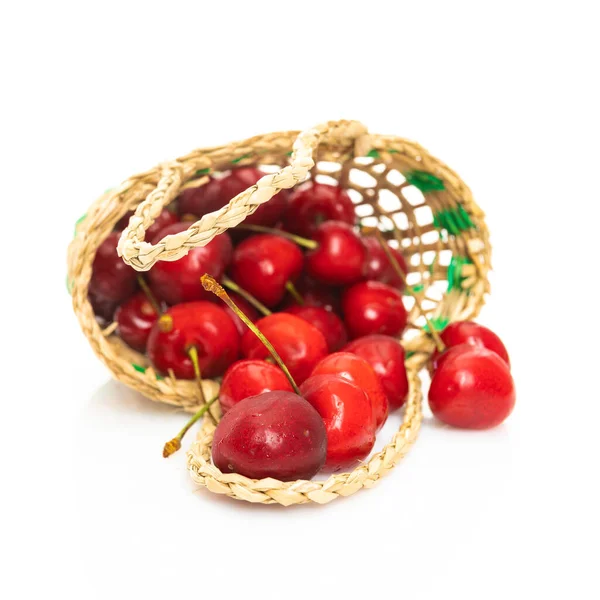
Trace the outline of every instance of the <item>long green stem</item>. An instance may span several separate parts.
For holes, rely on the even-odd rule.
[[[205,406],[207,404],[203,389],[201,372],[199,364],[198,352],[196,346],[190,346],[188,349],[188,356],[189,356],[193,366],[195,378],[198,385],[201,403]],[[213,415],[209,412],[209,416],[215,425],[217,424],[215,419]]]
[[[285,287],[288,292],[294,299],[298,305],[303,306],[305,305],[304,299],[295,286],[293,282],[288,280],[285,285]]]
[[[177,435],[172,439],[166,443],[163,449],[163,457],[166,458],[181,448],[181,440],[187,432],[209,409],[212,404],[217,400],[218,396],[217,396],[202,406],[191,418]]]
[[[378,228],[376,228],[374,233],[385,254],[393,269],[398,276],[405,284],[407,292],[412,296],[419,311],[425,320],[431,335],[439,352],[442,352],[446,349],[444,343],[425,312],[418,296],[411,288],[408,284],[405,273],[402,270],[396,258],[391,251],[387,242]]]
[[[308,249],[315,249],[319,246],[317,242],[282,230],[256,225],[241,223],[235,227],[237,229],[259,233],[266,233],[283,237],[292,241],[298,245]]]
[[[267,316],[273,313],[270,310],[252,295],[232,280],[226,276],[222,276],[221,280],[224,286],[228,288],[231,291],[236,293],[247,301],[263,315]]]
[[[290,372],[278,353],[269,341],[256,326],[239,308],[231,299],[223,288],[214,278],[207,274],[204,274],[201,279],[204,289],[214,294],[229,306],[234,312],[248,327],[257,337],[267,349],[277,364],[283,371],[295,392],[300,396],[300,391]]]
[[[159,303],[154,295],[143,277],[138,273],[137,278],[138,282],[143,292],[155,311],[159,316],[162,315],[162,310]]]

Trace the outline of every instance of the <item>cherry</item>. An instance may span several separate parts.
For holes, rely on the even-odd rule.
[[[134,294],[137,288],[137,275],[136,271],[124,263],[117,253],[116,249],[120,236],[119,232],[112,232],[98,247],[92,266],[92,273],[88,288],[89,298],[96,313],[108,320],[112,319],[113,314],[117,306]]]
[[[259,320],[254,324],[271,343],[289,369],[294,379],[300,384],[309,376],[317,363],[328,354],[327,343],[322,333],[315,327],[306,321],[294,315],[283,313],[275,313]],[[253,332],[249,331],[243,335],[241,342],[241,349],[244,357],[254,359],[264,359],[270,354],[261,341],[257,339]]]
[[[211,179],[206,185],[185,190],[179,195],[179,214],[183,216],[189,214],[199,217],[219,209],[226,205],[230,200],[256,183],[265,174],[259,170],[251,167],[241,167],[231,171],[231,173],[219,179]],[[258,207],[256,211],[245,219],[244,223],[249,224],[262,225],[270,227],[275,225],[280,219],[287,206],[287,190],[282,190],[267,202]]]
[[[367,254],[367,250],[358,234],[346,223],[338,221],[328,221],[318,226],[313,236],[318,245],[315,249],[309,251],[306,255],[306,268],[309,275],[318,281],[331,285],[347,285],[357,282],[363,277],[364,265]]]
[[[153,224],[147,229],[145,236],[145,240],[152,240],[160,231],[168,226],[178,222],[179,220],[176,214],[165,208],[161,212],[155,220]],[[117,224],[114,231],[123,231],[128,224],[130,217],[134,214],[133,211],[129,211]]]
[[[228,411],[233,405],[249,397],[276,390],[293,392],[294,391],[286,376],[279,367],[263,360],[239,360],[231,365],[224,374],[219,393],[219,402],[224,413]]]
[[[145,293],[139,292],[132,297],[119,307],[115,314],[115,319],[118,324],[118,332],[121,338],[127,344],[134,349],[140,352],[145,352],[149,335],[153,326],[158,319],[159,315],[148,299]]]
[[[304,184],[295,189],[290,195],[289,204],[284,217],[284,226],[287,231],[306,237],[312,237],[321,223],[331,220],[340,221],[352,225],[355,221],[355,211],[353,203],[346,191],[338,186],[317,183],[311,181]]]
[[[234,251],[231,267],[231,275],[235,282],[268,307],[274,307],[282,300],[286,292],[286,285],[296,280],[302,271],[303,263],[303,256],[298,246],[289,240],[277,235],[263,234],[253,236],[241,242]]]
[[[180,304],[172,307],[160,317],[153,327],[149,337],[147,347],[148,355],[154,367],[160,374],[167,375],[170,369],[177,378],[192,379],[196,376],[189,350],[193,347],[197,349],[199,366],[204,376],[213,377],[223,374],[227,367],[238,358],[240,337],[235,325],[224,309],[211,302],[204,301]]]
[[[397,274],[394,268],[387,257],[385,252],[376,236],[364,236],[363,241],[367,249],[367,257],[365,267],[365,275],[368,280],[373,280],[385,283],[402,291],[405,287],[405,283]],[[408,272],[408,268],[405,260],[401,252],[388,244],[389,250],[392,253],[405,276]]]
[[[322,307],[329,311],[337,312],[341,312],[341,304],[339,294],[336,289],[317,282],[312,279],[303,273],[295,284],[298,293],[302,299],[302,303],[299,304],[297,298],[290,294],[287,295],[283,303],[283,310],[292,306],[313,306]]]
[[[179,216],[183,217],[189,215],[199,217],[222,208],[231,198],[227,198],[221,194],[221,179],[211,178],[206,184],[201,186],[188,188],[182,191],[177,198]]]
[[[442,341],[447,348],[453,347],[463,344],[479,345],[489,349],[497,353],[506,363],[510,368],[510,361],[508,353],[502,341],[494,332],[487,328],[472,321],[460,321],[449,324],[441,333],[440,336]],[[438,361],[441,353],[436,349],[431,359],[431,363],[434,370],[437,366]]]
[[[367,457],[375,444],[375,429],[372,416],[372,404],[367,394],[354,383],[338,375],[316,375],[307,379],[300,388],[302,394],[319,413],[324,421],[327,434],[327,455],[325,466],[333,471],[348,467],[354,463]]]
[[[429,405],[434,415],[443,422],[456,427],[470,429],[485,429],[497,426],[509,416],[515,404],[515,389],[508,365],[497,353],[479,345],[463,344],[449,349],[438,362],[438,366],[432,378],[429,393]]]
[[[407,321],[407,314],[403,302],[402,294],[399,290],[383,283],[372,281],[364,281],[356,284],[345,291],[342,297],[342,309],[345,323],[352,338],[356,338],[372,334],[380,334],[396,336],[400,335],[406,327]]]
[[[338,316],[322,307],[308,306],[301,306],[295,305],[286,309],[285,312],[296,315],[315,326],[323,335],[327,343],[328,348],[330,352],[334,352],[340,349],[348,340],[348,336],[344,325],[342,321]]]
[[[317,364],[312,372],[312,376],[321,375],[338,375],[354,383],[365,392],[371,401],[373,412],[373,420],[377,430],[382,427],[388,415],[388,402],[387,397],[375,372],[368,362],[356,355],[348,352],[337,352],[326,357]]]
[[[222,418],[214,433],[212,448],[213,463],[224,473],[237,473],[253,479],[274,478],[283,481],[312,478],[322,467],[326,460],[327,444],[327,435],[324,423],[318,412],[303,398],[288,391],[271,391],[245,399],[233,406]]]
[[[227,233],[221,233],[206,245],[202,247],[192,248],[187,255],[175,261],[160,261],[147,273],[153,292],[161,299],[171,305],[198,300],[203,300],[211,297],[203,288],[199,277],[208,272],[219,280],[231,260],[232,250],[232,242]],[[151,243],[157,243],[167,235],[179,233],[189,228],[187,223],[176,223],[165,228],[156,235]]]
[[[253,322],[257,320],[259,316],[258,311],[246,300],[238,294],[230,292],[230,295],[242,312]],[[242,321],[229,306],[223,307],[234,323],[241,337],[248,330]]]
[[[401,344],[393,337],[382,335],[371,335],[354,340],[344,347],[343,351],[355,354],[367,362],[374,370],[388,399],[390,411],[400,408],[406,401],[409,387],[405,364],[405,353]]]

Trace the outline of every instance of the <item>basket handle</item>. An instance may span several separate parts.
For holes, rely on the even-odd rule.
[[[216,211],[206,214],[185,231],[167,236],[155,244],[144,241],[146,232],[160,213],[176,196],[185,178],[184,165],[175,161],[162,166],[162,175],[155,189],[139,204],[119,240],[117,251],[124,261],[138,271],[148,271],[158,260],[174,261],[186,255],[192,248],[206,245],[217,235],[238,224],[282,189],[289,189],[303,180],[314,165],[313,152],[321,142],[339,146],[358,145],[367,132],[366,127],[357,121],[331,121],[300,133],[294,144],[290,164],[274,174],[265,175],[255,184],[229,201],[227,205]]]

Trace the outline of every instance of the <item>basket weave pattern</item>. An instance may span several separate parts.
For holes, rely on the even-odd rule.
[[[433,325],[440,328],[451,321],[476,317],[489,290],[490,246],[483,213],[474,202],[470,190],[452,170],[415,143],[397,137],[370,134],[357,121],[330,122],[303,133],[285,132],[262,135],[240,142],[197,151],[132,178],[99,198],[80,222],[69,250],[68,283],[79,322],[94,351],[116,378],[149,398],[179,406],[190,412],[197,410],[200,396],[195,382],[157,376],[145,357],[127,347],[115,333],[115,324],[101,330],[86,295],[96,249],[127,211],[136,209],[121,237],[118,249],[124,260],[138,270],[148,270],[157,260],[177,260],[193,247],[208,243],[214,236],[238,224],[281,189],[290,188],[309,175],[319,181],[337,181],[350,190],[361,226],[379,227],[390,241],[402,250],[409,266],[408,282]],[[406,349],[410,391],[401,428],[385,448],[351,472],[332,475],[326,482],[281,482],[270,479],[257,481],[235,474],[223,474],[210,463],[210,447],[214,425],[206,418],[197,440],[188,454],[188,466],[193,479],[212,491],[247,501],[288,505],[310,502],[324,503],[373,485],[405,455],[416,437],[421,420],[421,398],[418,373],[435,347],[412,297],[405,297],[410,323],[401,341]],[[244,165],[261,165],[272,172],[220,210],[205,216],[185,231],[151,245],[144,240],[145,232],[163,208],[184,188],[206,184],[209,174]],[[204,396],[213,397],[218,393],[218,381],[204,381]]]

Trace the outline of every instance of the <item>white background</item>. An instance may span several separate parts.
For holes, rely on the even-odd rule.
[[[521,597],[598,598],[599,423],[597,249],[600,185],[597,2],[501,2],[474,2],[6,2],[0,10],[2,251],[0,313],[2,476],[1,543],[5,548],[0,588],[5,598],[313,598],[330,597],[487,599]],[[80,333],[64,286],[66,249],[74,222],[103,190],[142,170],[193,149],[269,131],[302,128],[337,117],[361,119],[372,131],[414,138],[464,176],[487,215],[494,246],[493,293],[480,319],[503,337],[511,353],[518,393],[517,408],[506,424],[491,432],[471,433],[442,428],[428,418],[411,453],[379,487],[323,507],[256,507],[195,490],[185,471],[183,453],[165,462],[161,457],[161,445],[177,431],[186,417],[170,408],[156,405],[112,381]]]

